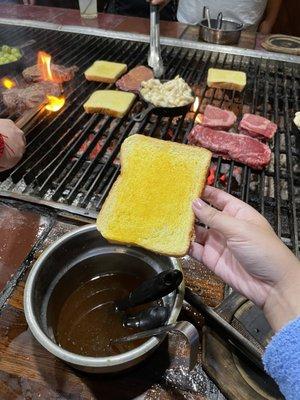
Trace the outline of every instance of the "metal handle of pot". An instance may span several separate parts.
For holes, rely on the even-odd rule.
[[[199,348],[199,335],[197,330],[194,325],[193,325],[189,322],[185,321],[181,321],[177,323],[174,330],[184,335],[189,345],[190,356],[189,359],[189,370],[192,370],[195,366],[197,362],[197,355]]]
[[[136,122],[142,122],[147,116],[147,115],[156,107],[152,105],[148,105],[146,109],[139,113],[134,115],[132,118],[133,121]]]
[[[132,335],[119,338],[112,341],[112,343],[124,343],[155,336],[159,336],[163,334],[175,331],[183,335],[186,339],[189,346],[190,353],[189,362],[189,369],[192,370],[196,364],[197,360],[197,355],[200,343],[199,339],[199,335],[197,330],[194,325],[189,322],[185,321],[180,321],[173,324],[162,326],[158,328],[137,333]]]

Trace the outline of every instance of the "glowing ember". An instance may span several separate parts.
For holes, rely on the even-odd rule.
[[[215,173],[217,168],[214,164],[213,166],[211,166],[209,170],[209,174],[206,181],[207,185],[213,185],[215,182],[215,177],[216,179]],[[219,182],[223,185],[225,185],[227,180],[227,178],[226,174],[227,173],[223,174],[219,177]]]
[[[1,82],[3,86],[7,89],[10,89],[16,86],[16,83],[10,79],[6,77],[2,79]]]
[[[213,165],[209,170],[209,174],[207,178],[207,185],[213,185],[215,178],[215,171],[216,169]]]
[[[195,119],[195,123],[200,124],[202,124],[203,120],[203,114],[199,113],[198,113]]]
[[[47,53],[43,51],[39,51],[38,53],[38,57],[37,64],[43,80],[46,81],[54,81],[54,80],[51,69],[51,56]]]
[[[196,97],[194,102],[192,106],[192,110],[193,112],[197,112],[199,107],[200,103],[199,97]]]
[[[65,98],[63,97],[57,97],[49,95],[47,95],[48,102],[45,106],[45,108],[49,111],[56,112],[62,108],[65,103]]]

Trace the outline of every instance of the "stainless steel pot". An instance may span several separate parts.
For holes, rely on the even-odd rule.
[[[242,31],[245,26],[241,23],[236,21],[230,20],[222,20],[222,25],[221,29],[218,29],[218,19],[210,19],[211,27],[209,27],[208,21],[209,20],[205,19],[200,22],[200,38],[205,41],[210,43],[219,44],[230,45],[238,43]]]
[[[95,225],[88,225],[68,233],[46,249],[34,265],[27,280],[24,296],[24,307],[26,319],[30,329],[40,344],[57,357],[78,369],[95,373],[107,373],[120,371],[135,365],[147,357],[163,340],[165,336],[153,337],[135,349],[116,356],[106,357],[88,357],[72,353],[62,348],[56,344],[51,325],[51,319],[59,311],[60,304],[54,305],[49,301],[54,290],[66,275],[73,271],[72,279],[64,279],[61,302],[63,303],[63,297],[76,288],[87,274],[124,270],[139,274],[146,278],[168,269],[181,269],[178,260],[153,253],[140,248],[111,244],[104,239],[97,230]],[[182,307],[184,292],[184,283],[182,282],[177,290],[164,297],[164,302],[170,309],[170,316],[167,324],[175,323]],[[84,268],[88,261],[88,268]]]

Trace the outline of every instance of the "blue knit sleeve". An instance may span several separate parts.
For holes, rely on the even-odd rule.
[[[279,386],[281,391],[287,400],[300,400],[300,317],[289,323],[276,333],[267,347],[263,357],[264,366],[268,374],[276,381]]]

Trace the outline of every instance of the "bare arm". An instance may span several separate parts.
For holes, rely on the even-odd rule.
[[[282,2],[282,0],[268,0],[265,19],[262,22],[259,28],[259,32],[264,33],[262,34],[267,34],[271,33],[271,31],[276,21]]]

